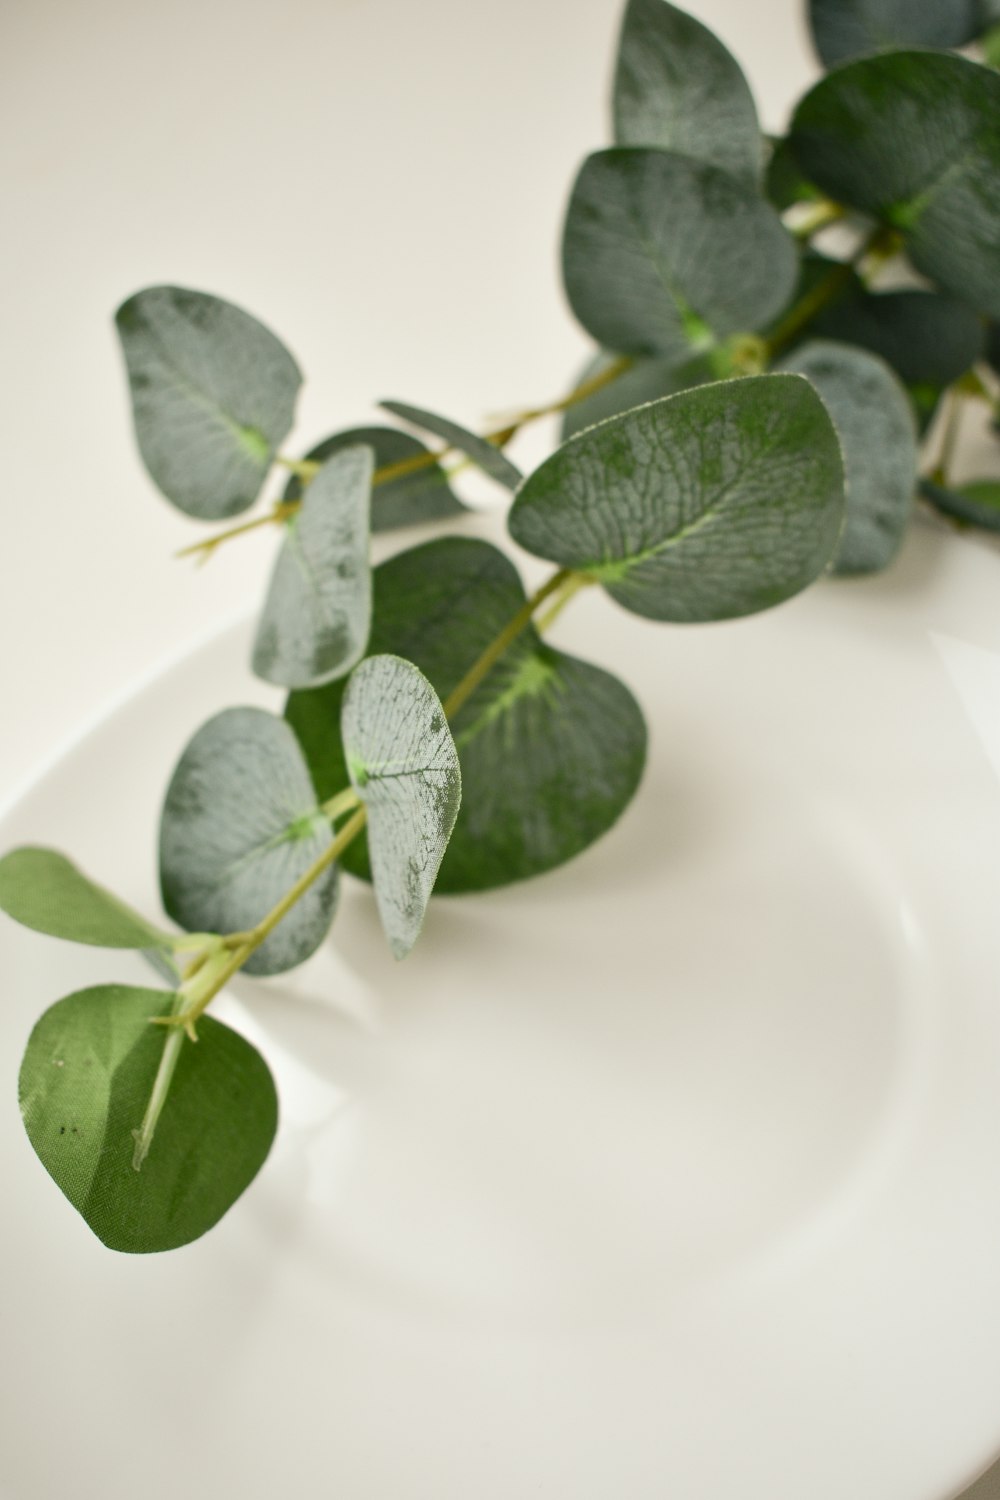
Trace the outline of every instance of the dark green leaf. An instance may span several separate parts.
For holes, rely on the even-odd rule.
[[[458,754],[440,701],[428,679],[413,664],[389,653],[368,657],[349,678],[341,709],[341,732],[352,785],[367,807],[368,843],[379,915],[394,955],[399,960],[410,951],[420,931],[431,892],[455,822],[461,799],[461,777]]]
[[[253,649],[253,670],[264,680],[289,688],[312,686],[347,673],[364,654],[370,619],[369,514],[374,457],[371,448],[354,446],[340,450],[325,462],[306,490],[299,510],[286,525],[286,533],[273,574]]]
[[[245,931],[263,919],[332,842],[329,823],[319,810],[309,773],[294,734],[281,719],[258,708],[233,708],[218,714],[199,729],[184,751],[168,787],[160,828],[160,876],[165,908],[185,929],[225,933]],[[304,961],[322,943],[332,921],[337,895],[336,869],[327,868],[245,964],[245,972],[261,975],[280,973]]]
[[[58,1186],[106,1246],[127,1253],[172,1250],[199,1237],[212,1227],[247,1188],[267,1156],[277,1125],[277,1098],[270,1073],[260,1054],[234,1030],[206,1016],[200,1020],[197,1045],[183,1038],[176,1068],[151,1148],[138,1171],[133,1164],[136,1142],[165,1047],[166,1033],[149,1018],[170,1014],[173,997],[161,991],[109,985],[73,993],[46,1010],[31,1034],[20,1071],[19,1092],[22,1115],[31,1144]]]
[[[812,322],[811,331],[822,337],[858,345],[886,359],[906,385],[931,385],[943,388],[963,374],[982,356],[984,340],[983,323],[966,303],[933,292],[910,290],[869,293],[857,282],[832,304],[822,310]]]
[[[844,517],[844,478],[838,438],[819,396],[802,376],[775,374],[716,383],[678,394],[597,425],[572,438],[530,475],[516,495],[508,523],[514,540],[531,552],[596,578],[621,605],[650,619],[700,621],[748,614],[778,603],[805,588],[832,559]]]
[[[604,834],[627,806],[639,783],[645,758],[646,733],[641,711],[626,687],[610,674],[549,647],[532,626],[522,633],[451,724],[462,764],[463,803],[435,887],[440,894],[482,890],[533,876],[565,863]],[[526,596],[515,568],[500,550],[476,539],[444,538],[395,556],[375,571],[372,650],[396,652],[415,661],[444,698],[456,687],[470,666],[523,605]],[[347,785],[347,772],[337,728],[343,683],[290,697],[286,714],[301,740],[320,795],[328,798]],[[345,867],[361,875],[369,874],[364,845],[359,839],[344,854]]]
[[[834,423],[842,444],[846,481],[847,503],[845,526],[834,559],[834,572],[843,573],[876,572],[887,566],[898,549],[910,514],[917,476],[918,452],[915,422],[905,390],[885,362],[866,351],[818,339],[802,346],[784,362],[784,368],[805,375],[818,391]]]
[[[714,375],[705,359],[687,360],[679,364],[674,359],[636,358],[629,368],[608,385],[567,409],[563,417],[562,436],[564,441],[586,427],[635,407],[712,379]],[[577,384],[593,379],[607,369],[616,357],[601,350],[581,372]]]
[[[827,68],[851,58],[878,51],[914,46],[945,49],[963,46],[976,35],[980,24],[977,0],[809,0],[809,19],[817,53]]]
[[[783,211],[800,202],[815,200],[823,197],[804,175],[786,138],[773,140],[765,176],[767,198],[779,211]]]
[[[521,480],[521,472],[495,444],[444,417],[417,407],[394,401],[381,401],[381,407],[397,417],[441,438],[448,446],[461,452],[484,472],[508,489],[513,490]]]
[[[991,70],[951,54],[928,52],[895,52],[846,64],[821,81],[800,103],[793,122],[792,143],[804,170],[834,198],[874,214],[899,230],[914,265],[957,297],[994,316],[1000,316],[1000,197],[996,190],[1000,153],[1000,78]]]
[[[129,377],[137,441],[148,472],[165,497],[188,514],[204,520],[224,519],[247,509],[257,497],[279,445],[291,428],[301,374],[291,355],[269,331],[244,311],[217,297],[169,286],[156,286],[135,294],[119,307],[116,319]]]
[[[372,426],[351,429],[326,438],[306,455],[307,460],[322,463],[344,448],[360,444],[371,448],[375,456],[376,475],[371,507],[371,531],[381,532],[467,512],[466,508],[451,490],[445,471],[438,462],[424,463],[431,453],[417,438],[388,427]],[[294,474],[286,487],[283,499],[293,502],[302,496],[302,483]],[[383,480],[378,477],[378,471],[412,463],[421,465],[410,472]]]
[[[756,186],[761,172],[762,144],[753,97],[738,63],[714,34],[694,18],[663,0],[628,0],[621,32],[613,92],[615,141],[618,145],[656,147],[709,162]]]
[[[977,481],[955,487],[946,487],[923,479],[919,486],[921,495],[942,512],[957,520],[991,531],[1000,532],[1000,481],[994,480]]]
[[[798,266],[796,246],[773,209],[745,184],[713,166],[659,150],[624,147],[591,155],[582,167],[571,196],[563,240],[563,273],[569,300],[582,325],[603,346],[627,353],[684,358],[731,334],[763,327],[783,310],[794,290]]]
[[[21,924],[48,935],[99,947],[129,949],[171,949],[172,939],[99,885],[92,883],[65,855],[50,849],[29,846],[15,849],[0,859],[0,908]]]

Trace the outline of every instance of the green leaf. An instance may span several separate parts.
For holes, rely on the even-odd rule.
[[[309,774],[295,735],[281,719],[258,708],[235,708],[222,711],[199,729],[182,754],[167,791],[160,827],[160,877],[165,908],[178,923],[189,930],[229,933],[249,930],[267,915],[290,888],[328,848],[332,840],[329,823],[319,809]],[[244,965],[244,972],[269,976],[302,963],[323,942],[336,908],[337,870],[331,866],[315,882]]]
[[[380,406],[395,416],[440,438],[449,446],[461,452],[484,472],[510,490],[515,489],[522,476],[520,471],[496,445],[448,419],[423,409],[394,401],[381,401]]]
[[[341,710],[341,729],[350,781],[368,809],[368,843],[380,918],[395,958],[405,958],[416,940],[461,801],[461,776],[458,756],[439,697],[420,670],[397,656],[384,654],[367,658],[354,672],[348,682]]]
[[[205,293],[158,285],[135,294],[119,307],[116,320],[130,383],[136,437],[147,471],[166,498],[186,513],[203,520],[218,520],[241,513],[257,499],[278,447],[291,428],[302,375],[290,353],[263,325],[234,305]]]
[[[804,175],[795,157],[787,138],[772,138],[770,155],[765,174],[766,197],[781,212],[798,203],[818,200],[823,196]]]
[[[843,344],[819,340],[805,344],[783,362],[783,368],[805,375],[821,395],[842,443],[847,491],[846,523],[834,558],[834,571],[843,574],[874,572],[885,568],[898,550],[911,510],[917,477],[918,455],[916,427],[907,394],[887,364],[875,355]]]
[[[647,736],[641,711],[627,688],[609,673],[550,647],[529,625],[453,720],[452,728],[461,761],[463,801],[434,889],[441,894],[487,889],[540,874],[574,857],[610,829],[631,799],[642,776]],[[502,552],[483,541],[454,537],[437,540],[393,557],[375,571],[372,651],[394,652],[415,661],[444,699],[526,600],[517,570]],[[320,795],[331,798],[349,779],[337,729],[343,682],[289,697],[286,713],[302,744]],[[344,867],[367,878],[369,871],[363,840],[356,840],[344,854]]]
[[[682,358],[709,347],[729,334],[762,328],[785,308],[797,281],[797,250],[774,210],[749,187],[714,166],[654,149],[620,148],[594,154],[585,161],[574,186],[565,225],[562,256],[565,285],[574,313],[599,344],[625,353]]]
[[[22,1115],[31,1144],[54,1181],[104,1244],[120,1252],[143,1253],[173,1249],[195,1240],[212,1227],[247,1188],[267,1156],[277,1125],[277,1098],[269,1070],[257,1050],[228,1027],[206,1016],[200,1020],[197,1045],[178,1034],[180,1053],[152,1146],[138,1171],[133,1165],[136,1143],[167,1041],[163,1030],[149,1020],[171,1013],[173,996],[157,990],[107,985],[73,993],[46,1010],[32,1031],[20,1070],[19,1095]]]
[[[465,513],[467,509],[451,490],[446,473],[439,463],[423,462],[430,458],[430,450],[415,437],[388,427],[371,426],[351,429],[329,437],[308,452],[306,460],[322,463],[346,447],[360,444],[372,448],[375,458],[376,474],[371,507],[371,531],[380,532]],[[378,477],[378,471],[413,462],[420,465],[411,472],[383,480]],[[301,481],[293,474],[284,492],[285,501],[298,501],[303,491]]]
[[[1000,480],[981,480],[954,487],[946,487],[927,480],[922,480],[919,487],[921,495],[943,513],[957,520],[991,531],[1000,532]]]
[[[968,370],[983,354],[984,332],[981,320],[967,304],[937,293],[918,290],[904,290],[870,293],[857,283],[813,319],[812,331],[821,337],[856,344],[886,359],[906,386],[925,384],[944,388]]]
[[[753,97],[738,63],[714,34],[694,18],[663,0],[628,0],[621,32],[613,90],[614,137],[617,145],[657,147],[714,164],[756,186],[761,175],[762,143]]]
[[[0,859],[0,908],[19,923],[36,931],[67,940],[100,947],[126,949],[172,949],[173,939],[102,887],[90,881],[68,858],[53,849],[28,846],[13,850]]]
[[[1000,153],[1000,78],[992,70],[951,54],[901,51],[845,64],[820,82],[797,107],[791,139],[803,169],[831,196],[872,214],[899,230],[915,267],[962,300],[994,316],[1000,316],[1000,197],[996,190]]]
[[[252,669],[264,680],[289,688],[312,686],[347,673],[364,653],[370,621],[369,513],[374,457],[371,448],[356,446],[341,449],[325,462],[306,489],[299,512],[286,524],[286,533],[273,574],[254,644]]]
[[[877,51],[907,47],[950,48],[963,46],[976,35],[980,24],[977,0],[809,0],[809,19],[816,50],[822,62],[829,68],[850,58]]]
[[[701,621],[744,615],[772,606],[800,591],[824,569],[836,548],[844,514],[844,480],[839,441],[820,398],[804,377],[774,373],[708,385],[661,400],[590,428],[567,442],[529,476],[515,497],[508,521],[512,537],[528,551],[594,577],[628,610],[658,620]]]
[[[714,378],[708,362],[703,358],[688,359],[678,364],[674,358],[636,358],[632,365],[611,383],[568,408],[563,417],[562,436],[564,441],[583,429],[607,418]],[[581,384],[599,375],[615,361],[616,356],[600,350],[580,373],[576,385]]]

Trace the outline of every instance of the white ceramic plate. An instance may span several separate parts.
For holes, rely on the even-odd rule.
[[[653,740],[645,787],[616,830],[566,869],[506,892],[435,902],[421,942],[404,965],[389,958],[365,887],[349,887],[329,946],[287,981],[238,983],[219,1011],[262,1045],[277,1075],[284,1120],[271,1160],[239,1206],[203,1242],[168,1256],[126,1259],[103,1249],[36,1164],[17,1118],[14,1077],[29,1028],[44,1005],[84,983],[144,976],[138,960],[60,945],[3,923],[3,1327],[4,1493],[19,1500],[55,1497],[416,1500],[945,1500],[1000,1449],[1000,656],[1000,557],[920,528],[887,579],[826,584],[764,617],[705,628],[651,627],[588,595],[559,623],[560,641],[623,672],[648,710]],[[246,630],[233,631],[150,683],[73,747],[5,818],[0,843],[54,842],[151,913],[155,912],[154,829],[161,790],[186,736],[223,702],[272,701],[246,674]]]

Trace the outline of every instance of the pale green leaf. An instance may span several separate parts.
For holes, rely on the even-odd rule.
[[[381,407],[397,417],[442,439],[448,446],[461,452],[484,472],[508,489],[514,490],[522,477],[520,470],[510,461],[498,446],[450,420],[421,408],[394,401],[381,401]]]
[[[613,91],[613,109],[616,144],[626,146],[651,146],[710,162],[755,185],[761,174],[762,144],[753,97],[738,63],[715,35],[693,17],[663,0],[628,0],[621,31]]]
[[[186,1244],[210,1230],[250,1184],[268,1154],[277,1125],[277,1099],[271,1075],[261,1055],[235,1031],[207,1016],[200,1019],[197,1045],[182,1037],[180,1053],[151,1147],[139,1170],[134,1165],[135,1133],[141,1128],[166,1041],[165,1031],[150,1020],[171,1013],[173,997],[161,991],[110,984],[74,993],[47,1009],[32,1031],[19,1073],[20,1109],[31,1144],[54,1181],[107,1247],[129,1253],[163,1252]]]
[[[415,943],[461,801],[461,776],[458,756],[439,698],[425,676],[414,665],[392,654],[368,657],[349,678],[341,710],[341,732],[352,785],[367,807],[369,847],[379,914],[395,958],[403,958]]]
[[[319,810],[309,773],[294,734],[281,719],[258,708],[235,708],[222,711],[199,729],[182,754],[167,790],[160,827],[160,877],[165,908],[179,924],[190,930],[226,933],[245,931],[263,919],[291,887],[328,848],[332,839],[329,822]],[[322,943],[332,921],[337,895],[336,868],[326,869],[243,966],[248,974],[276,974],[302,963]]]
[[[0,859],[0,908],[21,924],[42,933],[80,943],[107,948],[134,949],[170,949],[174,940],[102,887],[89,880],[67,857],[52,849],[28,846],[13,850]]]
[[[838,541],[844,514],[844,479],[839,440],[818,394],[801,375],[773,374],[698,387],[608,420],[573,437],[529,476],[515,497],[508,524],[514,540],[533,553],[596,578],[626,609],[659,620],[700,621],[748,614],[781,602],[806,586],[829,564]]]
[[[564,231],[562,258],[565,286],[573,310],[587,331],[606,348],[632,354],[665,356],[682,360],[734,333],[762,329],[785,308],[794,290],[798,271],[797,248],[773,208],[752,189],[714,166],[655,149],[619,148],[594,154],[585,161],[573,188]]]
[[[154,286],[132,296],[117,310],[116,321],[128,373],[137,441],[148,472],[165,497],[186,513],[204,520],[224,519],[247,509],[258,496],[279,445],[291,428],[301,374],[291,354],[266,328],[241,309],[214,296],[170,286]]]
[[[286,524],[286,533],[274,570],[253,648],[253,669],[262,679],[287,688],[312,686],[347,673],[364,653],[370,621],[369,513],[374,455],[369,447],[355,446],[341,449],[327,460],[306,489],[298,511]]]

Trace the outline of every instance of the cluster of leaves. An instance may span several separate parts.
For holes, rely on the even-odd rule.
[[[25,925],[68,940],[145,953],[165,987],[102,986],[60,999],[34,1027],[21,1070],[22,1113],[34,1149],[68,1198],[107,1245],[130,1252],[173,1248],[202,1235],[246,1188],[266,1156],[278,1121],[274,1083],[259,1052],[203,1011],[237,971],[266,977],[299,965],[325,940],[335,913],[341,868],[370,881],[391,952],[402,959],[417,939],[431,893],[482,890],[550,870],[589,846],[616,821],[639,785],[647,746],[642,714],[625,684],[548,644],[543,631],[578,588],[599,585],[617,605],[653,621],[701,622],[750,614],[787,600],[823,573],[877,571],[892,559],[911,510],[918,479],[918,435],[942,399],[989,398],[1000,337],[1000,210],[993,192],[1000,153],[1000,79],[985,65],[935,49],[963,45],[994,21],[977,0],[914,7],[885,0],[812,0],[816,45],[832,70],[800,103],[785,141],[766,142],[739,66],[704,26],[663,0],[628,0],[614,80],[614,144],[584,161],[569,198],[563,245],[565,292],[598,349],[570,396],[484,437],[421,407],[385,401],[385,411],[439,446],[392,425],[338,431],[298,460],[283,456],[302,376],[287,349],[249,314],[209,294],[165,286],[138,292],[117,312],[139,448],[152,479],[172,504],[201,521],[232,520],[256,503],[277,463],[291,471],[282,496],[264,515],[222,534],[273,523],[282,537],[252,651],[254,672],[288,694],[283,714],[228,707],[202,726],[181,754],[164,800],[159,842],[162,901],[179,932],[150,924],[52,850],[23,847],[0,860],[0,907]],[[370,532],[461,515],[446,463],[456,454],[510,492],[509,535],[556,570],[530,597],[503,551],[465,534],[404,549],[371,571]],[[525,477],[503,450],[526,420],[564,411],[562,444]],[[942,509],[992,526],[1000,517],[996,488],[954,490],[940,465],[922,483]],[[909,263],[924,281],[910,290],[878,291],[871,280],[889,260]],[[851,245],[839,258],[811,242],[836,221]]]

